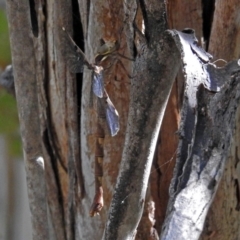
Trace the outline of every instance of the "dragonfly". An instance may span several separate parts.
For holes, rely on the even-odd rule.
[[[83,72],[84,66],[85,66],[92,71],[92,91],[97,98],[97,124],[95,150],[95,195],[92,204],[90,208],[90,216],[93,217],[99,214],[104,205],[103,192],[102,182],[103,178],[103,164],[104,152],[103,145],[105,134],[101,123],[103,119],[107,119],[106,120],[111,136],[115,136],[118,132],[120,128],[119,121],[119,115],[106,90],[104,85],[103,74],[104,69],[101,65],[104,60],[110,56],[116,55],[123,58],[133,61],[133,59],[127,57],[121,54],[117,51],[120,45],[118,41],[108,42],[104,42],[98,50],[94,63],[90,63],[81,49],[77,45],[70,35],[66,31],[63,27],[63,29],[66,33],[71,44],[70,45],[71,49],[70,50],[71,54],[68,60],[68,64],[71,72],[76,73]],[[131,78],[125,68],[121,61],[118,61],[125,71],[130,78]]]
[[[113,44],[104,45],[100,48],[96,57],[95,58],[95,63],[90,63],[81,49],[77,45],[68,32],[66,32],[65,28],[61,28],[65,31],[71,43],[70,46],[72,53],[68,60],[68,64],[71,72],[74,73],[79,73],[83,72],[84,66],[85,66],[92,71],[92,90],[95,95],[99,100],[100,103],[105,110],[105,114],[108,127],[110,131],[111,136],[116,136],[120,128],[119,119],[119,115],[106,90],[104,86],[103,74],[104,68],[99,64],[104,60],[111,54],[117,50],[118,45],[115,41]]]

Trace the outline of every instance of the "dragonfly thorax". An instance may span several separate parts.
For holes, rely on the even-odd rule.
[[[103,71],[103,67],[101,66],[99,66],[95,65],[94,68],[94,72],[98,74],[99,74]]]

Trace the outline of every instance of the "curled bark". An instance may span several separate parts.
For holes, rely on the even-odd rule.
[[[233,75],[240,70],[239,60],[228,63],[224,68],[218,68],[206,60],[210,56],[196,46],[195,37],[191,32],[183,33],[178,32],[179,38],[178,44],[182,53],[184,68],[186,79],[186,87],[182,112],[182,116],[180,133],[180,139],[174,177],[171,184],[170,193],[170,200],[168,206],[167,216],[164,223],[161,239],[198,239],[201,233],[206,216],[211,203],[214,197],[223,172],[229,149],[233,133],[236,110],[240,96],[240,92],[239,75]]]

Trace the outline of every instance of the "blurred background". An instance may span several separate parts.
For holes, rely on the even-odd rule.
[[[24,164],[22,154],[21,143],[18,120],[16,102],[13,96],[0,86],[0,240],[31,240],[31,229],[30,214],[28,202]],[[11,64],[11,58],[8,29],[6,12],[5,9],[5,0],[0,0],[0,73],[4,70],[7,65]]]

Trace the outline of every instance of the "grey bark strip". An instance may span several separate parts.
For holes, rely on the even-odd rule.
[[[135,233],[137,226],[142,214],[147,186],[155,147],[164,112],[171,88],[179,67],[180,57],[178,50],[173,39],[175,35],[167,31],[162,34],[159,42],[150,42],[148,49],[146,45],[145,51],[137,57],[135,65],[135,76],[132,82],[130,108],[129,113],[128,124],[125,142],[120,170],[110,209],[109,217],[107,222],[103,239],[131,239]]]
[[[121,165],[109,212],[108,220],[104,232],[103,239],[132,239],[136,232],[137,227],[142,215],[146,192],[154,153],[159,131],[171,88],[178,71],[180,64],[180,57],[179,52],[174,41],[174,33],[166,31],[165,6],[164,2],[153,1],[150,5],[148,1],[140,3],[142,10],[145,23],[145,40],[140,43],[141,46],[136,46],[139,51],[134,66],[133,78],[131,84],[130,103],[127,128],[122,158]]]
[[[69,24],[68,17],[71,6],[63,1],[56,5],[51,1],[46,7],[41,1],[37,1],[28,3],[9,1],[7,6],[10,30],[10,34],[14,74],[14,81],[16,92],[23,145],[25,163],[27,175],[28,189],[29,198],[32,217],[33,239],[60,239],[73,238],[74,232],[72,229],[75,215],[73,209],[76,185],[76,175],[79,176],[77,180],[81,181],[79,174],[80,168],[78,167],[79,155],[78,117],[77,113],[76,98],[76,88],[73,81],[67,81],[66,86],[64,79],[74,80],[72,77],[66,74],[65,64],[66,61],[62,55],[61,42],[63,33],[61,29],[62,23]],[[67,120],[64,119],[70,138],[69,142],[68,155],[63,153],[58,149],[59,137],[54,129],[56,122],[50,112],[56,111],[56,106],[60,101],[65,106],[57,110],[59,114],[65,112],[60,116],[68,116]],[[69,202],[68,207],[64,205],[63,186],[60,180],[62,174],[59,169],[64,167],[65,159],[68,159],[69,175]],[[44,10],[45,6],[48,12],[48,19]],[[53,51],[55,45],[59,51]],[[53,30],[58,37],[53,37]],[[61,92],[54,95],[55,91]],[[64,98],[68,98],[67,102]],[[63,139],[67,139],[64,135]]]
[[[223,172],[233,133],[236,110],[240,96],[240,86],[239,81],[240,75],[235,73],[240,71],[239,61],[232,61],[222,68],[218,68],[212,64],[205,61],[192,47],[195,42],[195,35],[177,32],[179,36],[178,45],[182,54],[182,58],[186,80],[186,86],[182,111],[182,116],[177,160],[174,175],[170,189],[170,198],[167,212],[161,235],[161,239],[167,240],[182,239],[198,239],[202,231],[204,223],[208,210],[213,199]],[[206,52],[205,57],[209,56]]]
[[[44,172],[43,168],[39,166],[38,162],[40,156],[42,156],[41,141],[39,137],[40,133],[39,109],[38,102],[38,98],[36,93],[37,89],[36,68],[36,64],[34,54],[34,47],[32,39],[31,25],[29,17],[25,17],[27,12],[30,16],[28,1],[7,1],[7,6],[8,20],[10,31],[10,37],[15,83],[16,96],[18,108],[18,112],[20,121],[20,126],[23,145],[24,158],[26,170],[30,209],[32,214],[32,223],[33,239],[48,239],[48,226],[47,209],[45,185]]]

